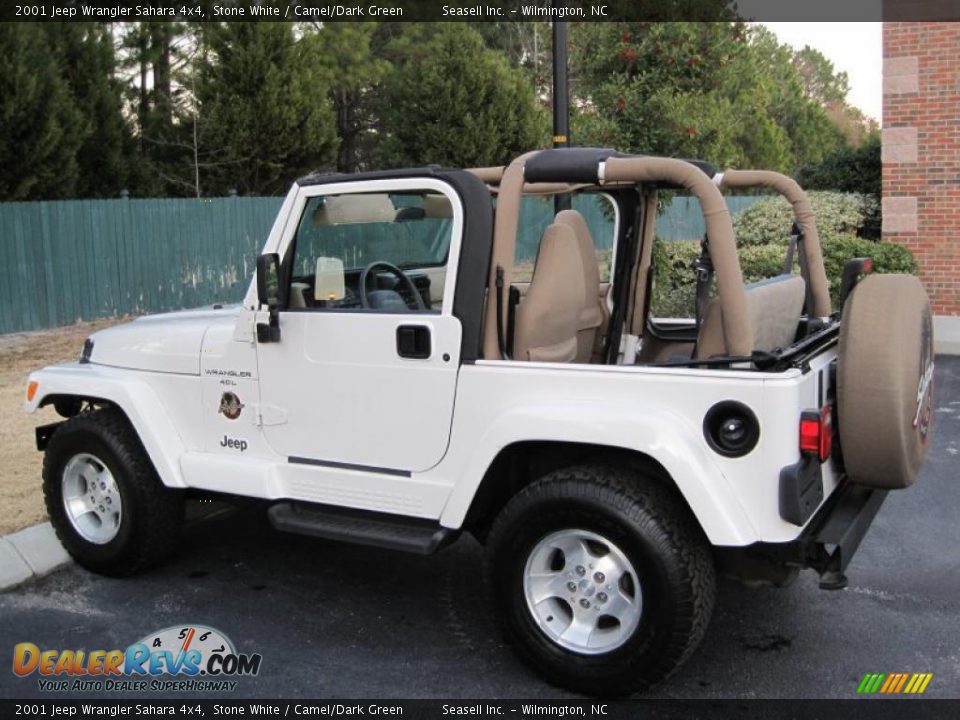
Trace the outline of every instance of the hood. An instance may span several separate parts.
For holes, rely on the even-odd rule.
[[[88,362],[115,367],[169,373],[199,375],[201,350],[204,336],[210,327],[222,325],[233,328],[241,307],[237,305],[218,309],[202,309],[150,315],[94,333],[87,342],[93,345],[87,356]]]

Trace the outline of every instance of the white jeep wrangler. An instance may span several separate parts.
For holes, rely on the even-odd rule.
[[[714,604],[716,567],[780,584],[805,566],[819,571],[823,587],[843,587],[845,569],[888,491],[913,482],[926,452],[931,418],[933,353],[929,301],[916,278],[870,274],[866,258],[847,263],[841,311],[833,312],[813,213],[802,190],[790,179],[772,172],[717,171],[704,163],[579,148],[530,152],[505,167],[462,170],[431,168],[305,177],[287,195],[257,263],[257,272],[241,306],[156,315],[96,333],[86,341],[79,362],[36,371],[29,377],[26,411],[52,404],[67,421],[37,429],[48,515],[65,547],[85,568],[109,575],[133,574],[169,554],[189,491],[266,499],[272,525],[285,531],[424,554],[435,552],[468,530],[486,546],[486,571],[494,606],[508,639],[531,666],[558,685],[591,694],[630,693],[663,679],[689,656],[703,636]],[[657,319],[650,310],[657,197],[660,189],[687,191],[700,200],[706,225],[693,320]],[[784,193],[797,212],[782,276],[744,286],[724,190],[759,185]]]

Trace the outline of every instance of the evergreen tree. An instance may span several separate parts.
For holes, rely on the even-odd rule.
[[[433,28],[411,27],[392,47],[398,62],[384,81],[381,116],[384,136],[381,147],[382,164],[389,166],[436,164],[461,167],[503,164],[522,152],[543,144],[546,134],[546,118],[523,71],[510,66],[503,54],[486,48],[480,35],[466,24],[432,24]]]
[[[145,196],[196,194],[194,176],[191,170],[192,146],[189,129],[183,121],[190,99],[181,82],[183,76],[189,76],[197,37],[188,24],[167,21],[126,24],[121,43],[123,54],[123,69],[128,73],[127,96],[136,125],[135,141],[129,164],[129,184],[132,194]]]
[[[66,198],[75,196],[78,176],[77,150],[82,140],[82,120],[72,98],[42,26],[34,23],[0,23],[0,161],[0,200],[24,200]]]
[[[296,40],[291,24],[272,22],[238,22],[207,26],[203,35],[204,49],[197,63],[195,123],[202,128],[201,151],[205,157],[200,179],[204,194],[223,194],[234,188],[241,194],[263,195],[283,192],[292,180],[307,172],[331,166],[336,150],[335,124],[329,100],[330,80],[328,69],[311,61],[307,43]]]
[[[805,46],[802,50],[796,51],[793,57],[793,63],[799,75],[806,95],[817,102],[824,110],[831,121],[845,137],[847,143],[855,147],[868,140],[879,127],[876,121],[866,117],[860,109],[850,105],[847,99],[850,90],[848,74],[844,72],[837,72],[833,64],[818,50]]]
[[[336,163],[337,171],[354,172],[369,163],[371,152],[370,146],[374,136],[373,130],[377,120],[373,101],[382,79],[390,67],[390,63],[381,57],[374,45],[379,24],[372,22],[338,22],[324,24],[303,38],[305,62],[328,67],[331,79],[330,96],[336,124],[336,134],[339,140]]]
[[[72,96],[72,101],[82,117],[81,142],[77,152],[79,172],[76,190],[79,197],[116,197],[127,185],[127,168],[132,136],[123,114],[123,94],[121,86],[115,75],[116,65],[112,34],[109,23],[48,23],[43,26],[58,60],[62,75]]]

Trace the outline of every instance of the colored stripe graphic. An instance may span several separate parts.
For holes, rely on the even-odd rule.
[[[856,689],[858,694],[910,694],[923,694],[933,677],[933,673],[866,673]]]
[[[919,674],[915,674],[905,690],[906,693],[915,694],[922,694],[932,678],[932,673],[921,673]]]
[[[892,688],[896,687],[896,686],[900,679],[900,674],[895,673],[888,676],[886,680],[880,689],[880,693],[888,693],[892,691]]]
[[[896,688],[893,692],[899,693],[903,687],[907,680],[907,673],[903,673],[900,682],[898,683]]]
[[[875,673],[867,673],[858,687],[857,692],[861,694],[870,694],[875,693],[884,677],[884,675]]]

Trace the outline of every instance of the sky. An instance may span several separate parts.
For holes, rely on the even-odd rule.
[[[762,24],[775,33],[780,41],[800,49],[807,44],[823,53],[834,65],[836,70],[848,72],[851,90],[847,100],[869,116],[879,121],[882,113],[882,22],[767,22]]]

